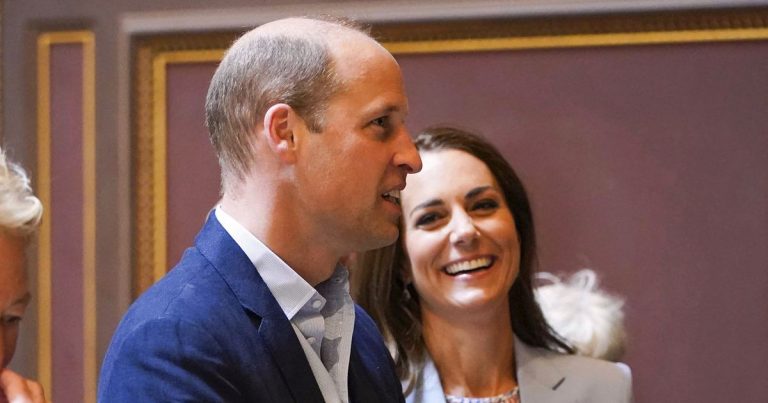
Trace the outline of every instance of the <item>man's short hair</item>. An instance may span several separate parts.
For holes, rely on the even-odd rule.
[[[37,227],[41,219],[43,208],[39,199],[33,195],[28,177],[22,167],[7,160],[5,153],[0,148],[0,231],[15,235],[24,236],[31,234]]]
[[[253,152],[250,137],[254,129],[262,120],[268,108],[277,103],[284,103],[292,107],[304,120],[311,131],[320,132],[323,128],[323,114],[330,98],[341,90],[343,84],[336,74],[333,57],[328,44],[329,36],[342,30],[349,30],[366,34],[350,21],[324,19],[311,21],[319,32],[306,32],[299,28],[294,31],[260,32],[258,28],[247,33],[237,40],[227,52],[212,78],[206,101],[206,124],[222,170],[222,185],[224,190],[231,179],[243,179],[253,160]]]

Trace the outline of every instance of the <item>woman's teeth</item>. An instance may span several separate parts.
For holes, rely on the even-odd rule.
[[[489,256],[480,258],[459,262],[446,266],[445,273],[453,275],[475,270],[489,267],[492,263],[492,260]]]

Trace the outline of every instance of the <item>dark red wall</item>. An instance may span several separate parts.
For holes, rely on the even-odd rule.
[[[587,266],[600,273],[608,290],[625,296],[630,340],[626,361],[633,367],[637,402],[763,401],[768,394],[768,383],[756,381],[768,360],[768,172],[768,43],[755,43],[702,44],[498,52],[481,54],[447,54],[400,56],[411,104],[410,126],[415,130],[436,123],[456,124],[481,131],[503,150],[526,184],[532,198],[540,244],[540,269],[566,273]]]
[[[433,123],[454,123],[481,130],[502,148],[529,187],[538,224],[542,269],[559,272],[589,266],[601,273],[607,288],[626,297],[631,342],[626,360],[634,368],[637,402],[758,402],[768,397],[768,383],[762,382],[763,362],[768,361],[768,210],[768,73],[768,42],[666,45],[584,49],[523,51],[456,55],[400,56],[411,100],[410,125],[414,130]],[[79,0],[2,1],[2,144],[36,176],[36,39],[39,32],[67,29],[90,29],[95,35],[96,79],[98,350],[101,357],[130,299],[131,241],[131,108],[131,61],[127,19],[168,9],[179,16],[202,7],[215,12],[237,7],[321,3],[326,0],[228,0],[215,3],[197,0],[86,2]],[[174,66],[168,71],[169,189],[169,261],[174,261],[191,240],[217,196],[218,174],[202,123],[202,105],[210,66]],[[81,381],[79,363],[61,358],[59,352],[80,351],[79,335],[62,331],[54,335],[54,375],[73,370],[70,387],[57,383],[48,396],[70,396]],[[36,354],[34,306],[30,309],[13,366],[34,377]],[[60,213],[77,204],[78,184],[73,182],[77,152],[54,156],[53,165],[68,176],[53,191],[62,197],[74,197],[58,207]],[[57,302],[81,295],[74,285],[81,272],[71,269],[72,278],[55,277]],[[74,303],[54,308],[56,329],[81,326],[65,320],[84,308]],[[72,216],[57,219],[66,226],[54,229],[62,244],[81,242],[78,228],[65,228]],[[604,11],[631,2],[584,1],[519,2],[529,4],[593,4]],[[731,1],[671,1],[657,4],[727,4]],[[82,104],[70,91],[56,105]],[[479,8],[467,6],[451,9],[475,18]],[[70,265],[65,249],[57,249],[56,264]],[[433,1],[435,15],[449,11],[442,2]],[[233,27],[216,13],[212,16],[225,30]],[[53,147],[67,147],[69,139],[57,136]],[[157,23],[158,33],[174,28]],[[342,1],[355,5],[383,1]],[[72,122],[59,124],[55,130],[66,130]],[[426,0],[412,7],[424,11]],[[407,2],[398,2],[400,17]]]
[[[399,56],[410,99],[412,131],[436,123],[456,124],[482,132],[501,148],[526,183],[532,199],[540,244],[540,269],[567,273],[588,266],[598,272],[609,291],[625,296],[630,343],[626,360],[634,370],[636,402],[759,401],[768,395],[768,384],[753,381],[768,358],[768,309],[768,250],[768,113],[768,76],[760,66],[768,65],[768,43],[696,44]],[[174,261],[191,240],[216,197],[218,174],[202,123],[202,105],[213,64],[171,67],[169,74],[169,206],[169,262]]]
[[[53,44],[50,51],[50,105],[51,117],[50,124],[51,164],[50,168],[51,188],[51,200],[49,213],[51,229],[51,293],[52,391],[46,391],[47,396],[58,401],[83,401],[83,326],[84,322],[83,289],[83,250],[84,246],[83,229],[83,108],[83,47],[76,44]]]
[[[167,67],[167,170],[168,174],[167,191],[168,200],[167,219],[167,257],[169,269],[176,264],[184,250],[192,245],[195,236],[202,226],[208,213],[215,205],[218,199],[219,183],[219,166],[210,143],[205,125],[204,103],[209,83],[217,64],[213,63],[173,63]]]

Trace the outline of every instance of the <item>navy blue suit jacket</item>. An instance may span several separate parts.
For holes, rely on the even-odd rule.
[[[290,323],[249,259],[212,214],[196,239],[195,246],[186,251],[178,265],[133,304],[119,325],[108,350],[100,373],[99,402],[322,402],[323,398],[305,355]],[[403,402],[401,385],[394,371],[392,362],[374,322],[357,305],[348,379],[351,402]]]

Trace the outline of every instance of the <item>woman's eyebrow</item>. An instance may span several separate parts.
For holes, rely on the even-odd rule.
[[[439,199],[432,199],[418,205],[413,208],[409,214],[409,217],[413,215],[414,212],[420,209],[437,206],[438,205],[442,205],[443,201]]]
[[[465,198],[466,199],[470,199],[475,197],[485,191],[493,188],[493,187],[489,185],[487,186],[483,186],[477,187],[473,189],[466,193]]]

